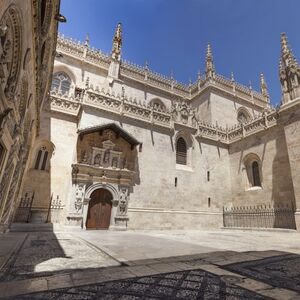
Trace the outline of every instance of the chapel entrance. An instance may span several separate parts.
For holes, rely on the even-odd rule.
[[[94,191],[93,191],[91,195],[91,199],[89,202],[88,212],[86,226],[87,229],[108,229],[110,224],[112,204],[112,199],[113,199],[112,195],[108,190],[104,189],[98,189]]]

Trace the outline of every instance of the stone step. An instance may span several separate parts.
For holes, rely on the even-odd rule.
[[[10,227],[10,232],[39,232],[43,231],[48,232],[52,232],[59,229],[59,227],[62,227],[58,224],[46,223],[12,223]]]

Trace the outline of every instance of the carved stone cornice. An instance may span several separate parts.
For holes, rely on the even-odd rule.
[[[199,76],[196,82],[192,84],[184,84],[177,81],[172,77],[174,76],[168,77],[163,75],[149,70],[148,65],[144,67],[135,64],[125,60],[121,60],[120,67],[120,76],[143,84],[160,90],[183,99],[193,100],[195,96],[202,92],[208,85],[212,85],[216,88],[225,90],[229,92],[235,91],[235,97],[240,97],[242,101],[249,102],[260,107],[268,107],[268,102],[265,96],[260,93],[241,84],[235,82],[219,74],[215,74],[213,80],[204,76]],[[67,56],[70,56],[80,61],[84,61],[107,71],[107,73],[112,59],[110,55],[89,46],[82,42],[59,35],[57,42],[57,51]]]
[[[51,93],[50,100],[52,111],[57,111],[77,116],[81,106],[86,106],[116,114],[123,117],[141,121],[150,125],[158,126],[170,130],[175,130],[178,126],[190,129],[195,134],[197,138],[202,138],[228,145],[241,139],[272,127],[276,126],[280,111],[273,108],[256,116],[244,124],[238,124],[229,128],[225,128],[220,126],[211,124],[198,119],[193,110],[184,102],[180,102],[173,106],[170,111],[160,111],[135,99],[121,98],[120,95],[110,94],[109,91],[100,90],[86,89],[85,95],[82,99],[64,96],[56,93]]]

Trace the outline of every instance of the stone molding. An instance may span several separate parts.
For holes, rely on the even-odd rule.
[[[195,112],[187,103],[182,101],[174,103],[171,109],[166,111],[162,111],[137,99],[127,98],[127,96],[121,96],[107,90],[96,88],[89,86],[85,91],[83,97],[77,97],[59,94],[55,91],[51,91],[50,102],[51,110],[62,112],[73,115],[78,115],[81,106],[85,105],[126,117],[141,121],[149,124],[162,127],[174,131],[177,125],[183,126],[188,130],[192,132],[196,132],[195,137],[199,139],[206,139],[227,145],[240,140],[246,137],[276,126],[279,116],[280,110],[274,108],[273,107],[243,124],[238,124],[232,127],[226,128],[208,123],[198,119]]]

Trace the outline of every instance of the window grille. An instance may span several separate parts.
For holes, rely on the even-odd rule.
[[[71,80],[69,76],[63,72],[58,72],[54,74],[53,77],[52,83],[51,90],[57,90],[55,91],[60,92],[64,95],[69,93],[71,84]]]
[[[45,170],[46,168],[47,160],[48,156],[48,152],[45,147],[42,147],[38,152],[35,165],[35,169],[40,170]]]
[[[176,163],[179,164],[186,165],[187,163],[187,146],[185,140],[181,137],[177,140],[176,149]]]

